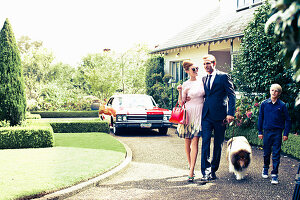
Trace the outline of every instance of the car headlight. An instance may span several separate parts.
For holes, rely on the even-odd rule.
[[[117,115],[116,118],[117,121],[126,121],[127,119],[126,115]]]
[[[168,121],[170,119],[170,115],[164,115],[163,119],[164,121]]]
[[[117,115],[116,120],[118,121],[122,121],[122,116],[121,115]]]

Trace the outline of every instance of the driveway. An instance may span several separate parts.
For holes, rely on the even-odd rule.
[[[132,131],[116,138],[125,143],[132,149],[133,157],[131,164],[124,170],[110,178],[89,189],[68,198],[69,200],[80,199],[99,199],[103,200],[120,199],[162,199],[166,200],[181,199],[239,200],[250,199],[256,200],[265,199],[271,200],[272,199],[291,199],[295,185],[294,179],[298,168],[298,161],[294,159],[282,155],[279,171],[279,185],[271,185],[270,179],[261,179],[261,173],[263,158],[263,151],[256,147],[252,147],[253,157],[246,179],[241,181],[237,181],[234,176],[228,172],[228,165],[225,156],[226,146],[223,147],[223,151],[220,168],[216,175],[220,178],[205,184],[200,181],[201,176],[200,169],[200,150],[195,172],[196,176],[195,183],[190,184],[186,181],[188,172],[188,168],[184,150],[184,140],[175,136],[175,129],[170,129],[167,136],[158,135],[157,131]]]

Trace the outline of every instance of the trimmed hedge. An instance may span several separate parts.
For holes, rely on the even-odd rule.
[[[71,133],[90,132],[102,132],[109,133],[109,127],[108,122],[104,121],[100,121],[88,120],[87,121],[71,122],[51,122],[50,124],[52,127],[54,132],[57,133]]]
[[[289,155],[291,155],[296,158],[300,159],[300,136],[292,134],[289,134],[288,139],[288,140],[283,142],[282,149],[283,152]]]
[[[31,111],[32,114],[38,114],[43,118],[73,118],[90,117],[98,117],[98,111]]]
[[[36,114],[26,113],[26,119],[41,119],[41,116],[38,114]]]
[[[287,154],[295,158],[300,159],[300,136],[291,134],[289,134],[288,139],[287,141],[282,142],[282,152]],[[253,128],[247,128],[235,127],[234,130],[234,136],[245,136],[248,140],[250,144],[258,146],[263,146],[263,141],[258,138],[258,133],[257,129]],[[233,131],[232,127],[228,127],[226,131],[225,136],[226,139],[230,139],[232,136]]]
[[[31,148],[36,148],[53,147],[54,145],[54,140],[53,131],[51,127],[2,127],[4,128],[0,128],[0,149],[10,149]]]

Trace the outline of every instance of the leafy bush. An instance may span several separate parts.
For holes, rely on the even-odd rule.
[[[154,98],[154,99],[159,106],[165,108],[170,109],[172,106],[172,99],[171,97],[172,93],[172,89],[170,85],[168,85],[168,81],[170,80],[171,76],[172,75],[166,74],[165,76],[164,71],[164,57],[155,55],[148,59],[146,63],[146,93]],[[178,94],[177,93],[176,89],[174,89],[173,94],[173,100],[177,99]]]
[[[0,128],[0,149],[9,149],[30,148],[34,148],[53,147],[54,143],[53,135],[53,131],[51,127],[6,127],[4,128]]]
[[[300,145],[299,147],[300,141],[300,137],[299,135],[289,134],[288,139],[288,140],[283,142],[282,149],[283,152],[287,154],[291,155],[296,158],[300,159]]]
[[[263,146],[263,141],[258,138],[258,132],[256,128],[248,127],[247,128],[243,127],[235,127],[231,126],[226,130],[225,137],[226,139],[230,139],[233,135],[236,136],[245,136],[248,140],[250,144],[258,146]],[[288,140],[283,142],[282,145],[282,152],[287,154],[298,159],[300,159],[300,145],[299,147],[300,141],[300,136],[292,134],[288,134]]]
[[[300,4],[299,0],[294,0],[284,1],[276,0],[272,5],[272,9],[270,13],[271,17],[269,19],[266,24],[266,29],[268,29],[268,26],[273,23],[276,23],[275,28],[275,34],[278,36],[277,39],[284,42],[285,47],[281,53],[284,55],[287,61],[286,64],[288,67],[292,65],[296,72],[295,78],[299,83],[300,79],[300,56],[299,45],[300,37],[299,33],[300,13]],[[298,98],[300,102],[300,95],[299,93]]]
[[[52,81],[51,83],[45,84],[40,84],[39,89],[39,97],[35,99],[28,100],[29,104],[27,108],[28,111],[35,111],[39,110],[44,111],[74,111],[91,110],[91,106],[96,97],[92,96],[86,96],[79,90],[72,88],[65,84],[65,88],[58,82]]]
[[[226,129],[225,138],[228,139],[229,139],[234,136],[245,136],[249,142],[249,143],[253,145],[261,146],[263,145],[263,141],[258,138],[258,132],[256,128],[252,127],[236,127],[230,126]]]
[[[257,122],[258,121],[259,109],[261,103],[264,99],[264,95],[257,96],[253,95],[242,95],[242,97],[236,101],[236,105],[235,120],[233,121],[233,125],[239,127],[251,127],[256,128]]]
[[[10,122],[6,120],[2,120],[4,121],[0,121],[0,127],[9,127],[10,126]]]
[[[56,122],[50,123],[55,133],[72,133],[91,132],[103,132],[108,133],[109,131],[109,127],[108,122],[104,121],[96,121],[86,120],[88,121],[73,122],[75,121],[69,122]]]
[[[255,13],[253,20],[249,23],[247,27],[244,31],[244,36],[241,45],[240,53],[237,59],[232,73],[233,77],[233,80],[239,91],[250,93],[256,92],[261,93],[267,92],[271,84],[277,82],[280,84],[283,80],[289,78],[284,76],[283,77],[284,67],[284,63],[282,58],[278,57],[278,52],[282,49],[282,45],[278,42],[275,42],[274,31],[274,26],[270,27],[270,29],[267,34],[264,31],[264,25],[268,18],[268,12],[270,9],[270,4],[266,3],[258,8]]]
[[[38,114],[43,118],[71,118],[92,117],[98,117],[98,111],[64,111],[66,112],[60,111],[33,111],[30,113],[34,114]]]
[[[274,33],[274,23],[269,26],[268,32],[265,32],[265,24],[269,17],[270,5],[268,2],[259,7],[255,13],[253,19],[244,31],[244,36],[241,45],[240,54],[237,56],[232,73],[233,81],[238,90],[249,94],[258,93],[266,94],[266,97],[269,96],[269,91],[271,84],[277,83],[281,85],[283,90],[280,98],[286,103],[292,120],[294,130],[299,130],[300,126],[299,122],[300,116],[299,107],[294,107],[296,99],[300,89],[300,84],[295,82],[292,78],[294,74],[293,69],[285,66],[284,60],[279,53],[283,48],[282,44],[276,40],[276,37]]]

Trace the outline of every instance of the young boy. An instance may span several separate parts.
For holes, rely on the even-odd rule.
[[[291,120],[286,107],[285,103],[279,99],[282,89],[279,84],[272,84],[270,88],[270,93],[271,97],[263,101],[260,107],[258,123],[258,138],[263,139],[264,155],[264,164],[262,172],[262,178],[268,178],[268,173],[270,162],[271,149],[273,148],[272,155],[273,169],[271,172],[272,181],[271,179],[271,184],[278,184],[278,169],[280,161],[280,155],[282,140],[285,141],[288,139],[288,134],[290,130],[291,126]],[[283,138],[282,135],[283,129],[284,131]]]

